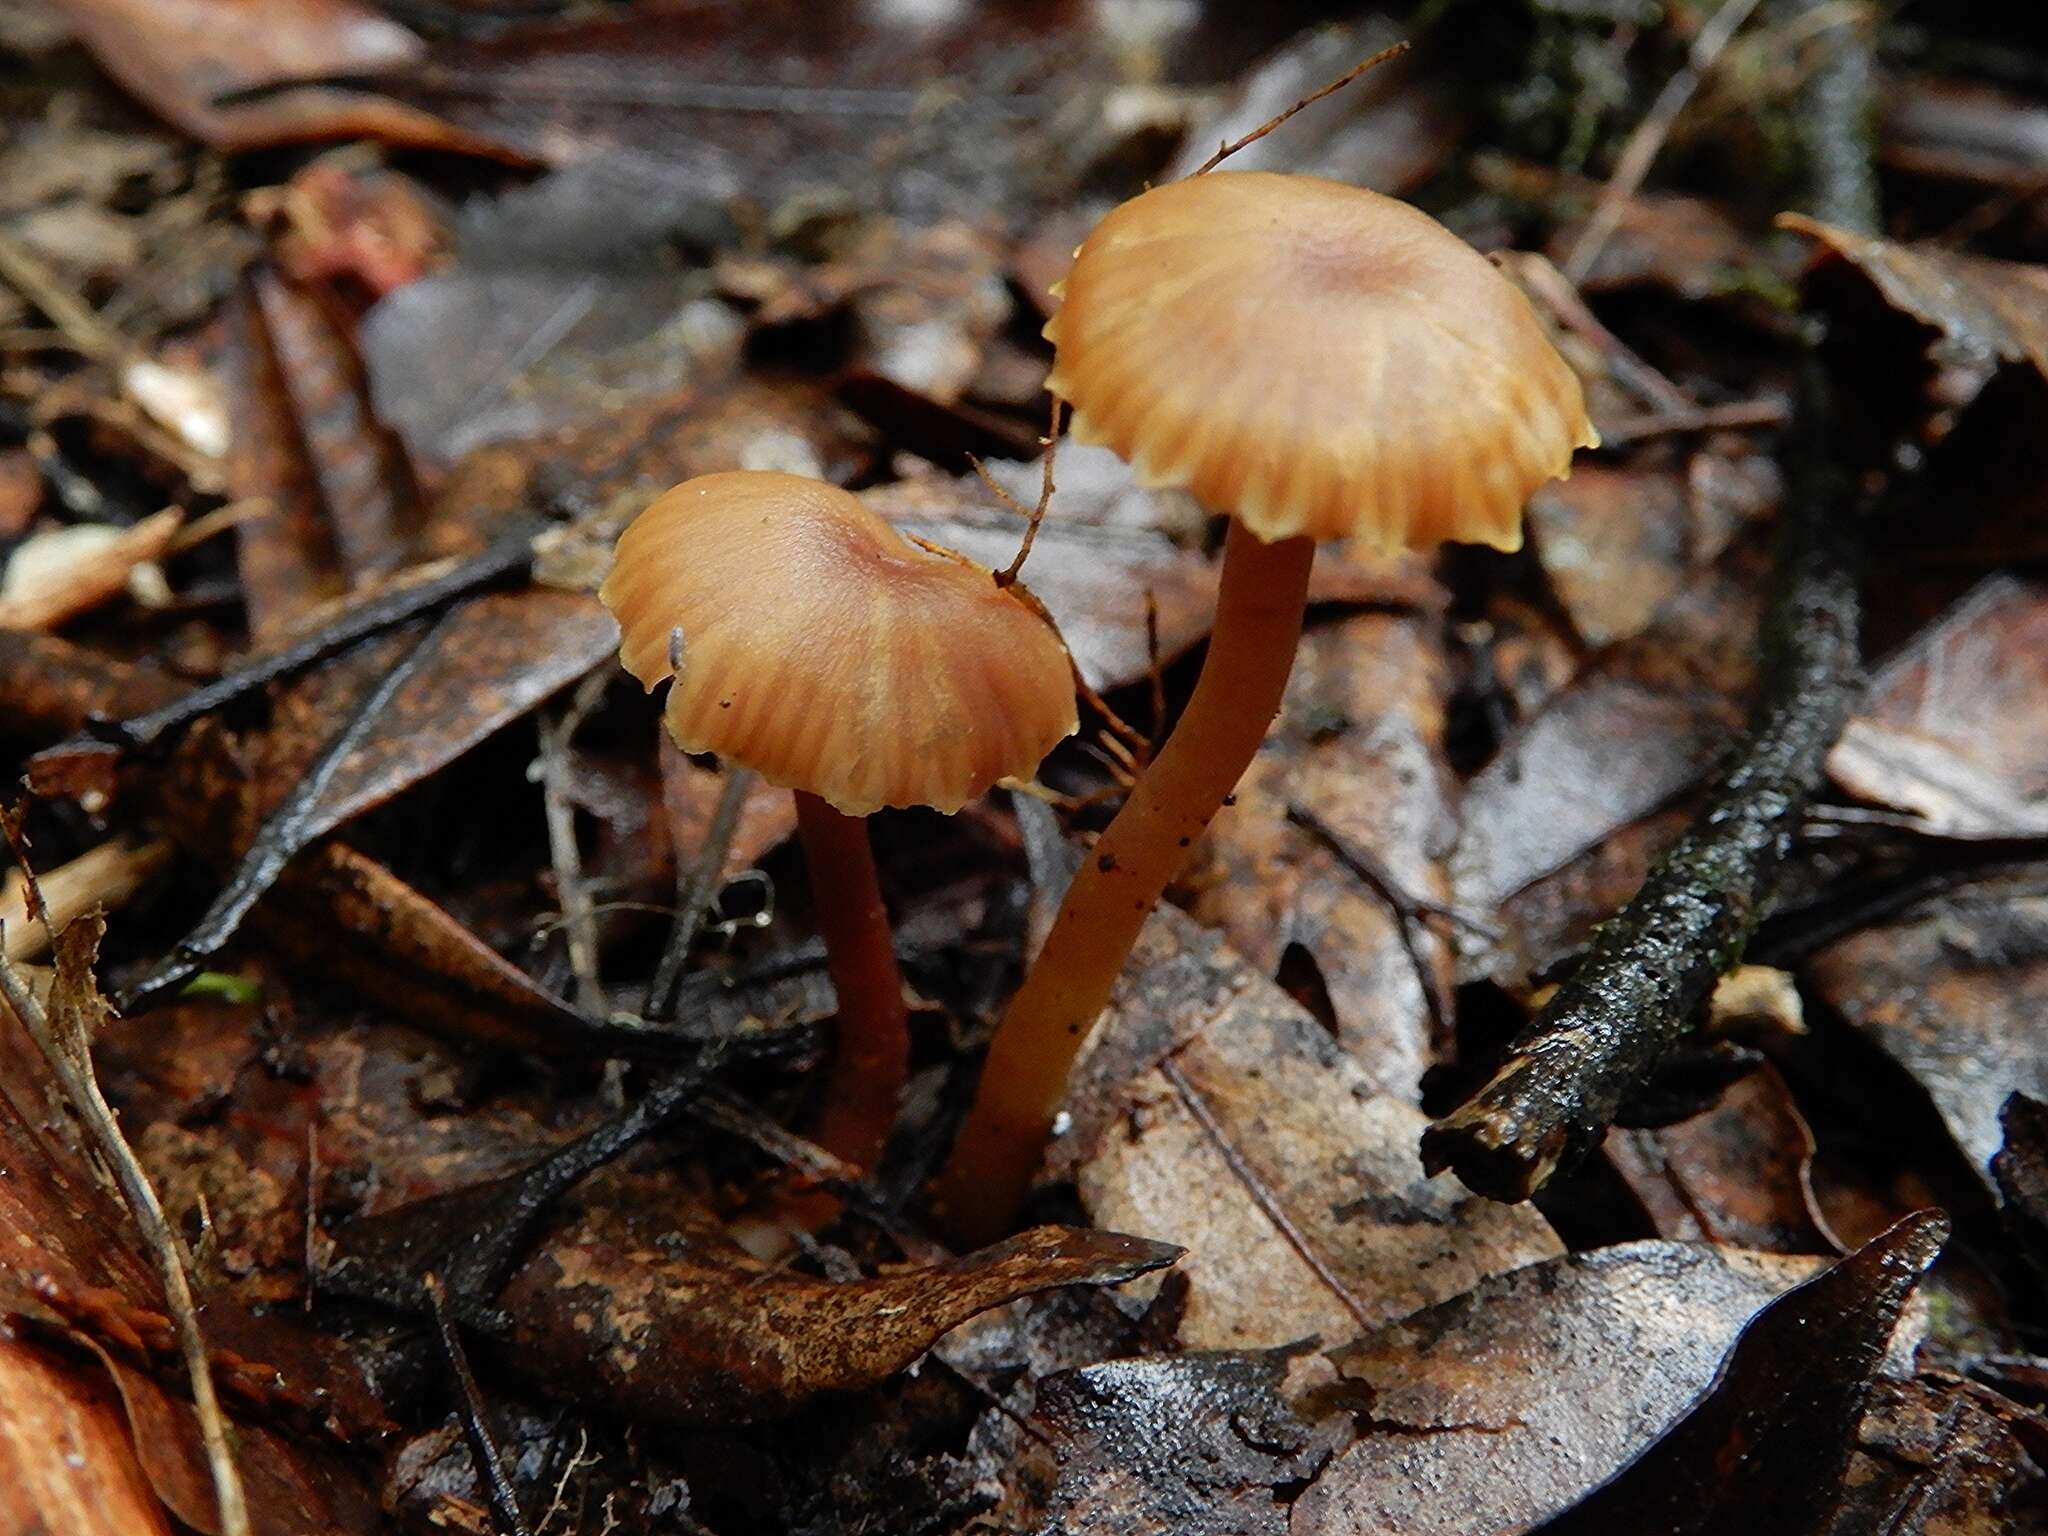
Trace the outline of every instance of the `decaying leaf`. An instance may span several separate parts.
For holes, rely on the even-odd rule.
[[[2017,1092],[2005,1102],[2000,1116],[2006,1139],[1993,1164],[1993,1173],[2005,1203],[2004,1215],[2024,1257],[2044,1285],[2048,1285],[2048,1102]]]
[[[665,1423],[726,1423],[784,1414],[821,1393],[865,1388],[909,1366],[945,1332],[980,1311],[1053,1286],[1118,1284],[1173,1263],[1180,1251],[1169,1244],[1096,1231],[1043,1226],[963,1257],[840,1284],[783,1271],[748,1256],[712,1225],[674,1231],[688,1216],[592,1207],[516,1273],[501,1301],[515,1321],[515,1342],[503,1361],[543,1391]]]
[[[1781,1076],[1767,1064],[1729,1087],[1710,1109],[1675,1124],[1654,1129],[1614,1129],[1605,1141],[1605,1153],[1650,1217],[1659,1235],[1680,1240],[1716,1242],[1777,1253],[1827,1254],[1834,1244],[1818,1222],[1810,1177],[1815,1148],[1814,1139]]]
[[[1343,1378],[1363,1392],[1361,1436],[1297,1502],[1293,1536],[1509,1536],[1567,1508],[1645,1451],[1700,1400],[1744,1326],[1776,1297],[1813,1273],[1816,1261],[1649,1240],[1555,1259],[1486,1280],[1472,1291],[1365,1336],[1335,1354]]]
[[[0,1336],[0,1524],[10,1530],[63,1532],[92,1536],[171,1536],[170,1519],[139,1466],[117,1397],[89,1372],[37,1345]]]
[[[1737,1530],[1768,1536],[1799,1536],[1823,1528],[1837,1500],[1873,1380],[1885,1363],[1895,1327],[1918,1282],[1949,1235],[1948,1221],[1931,1210],[1910,1216],[1822,1274],[1773,1302],[1747,1327],[1709,1397],[1643,1458],[1558,1525],[1559,1536],[1598,1536],[1618,1530],[1676,1535]]]
[[[1558,1239],[1532,1208],[1497,1205],[1471,1196],[1452,1179],[1424,1177],[1416,1150],[1423,1114],[1399,1098],[1376,1091],[1368,1075],[1304,1010],[1177,911],[1161,911],[1148,925],[1069,1093],[1070,1130],[1053,1151],[1054,1166],[1071,1170],[1091,1217],[1100,1224],[1177,1243],[1190,1250],[1178,1272],[1187,1289],[1176,1337],[1187,1348],[1259,1348],[1348,1336],[1465,1290],[1483,1277],[1559,1253]]]
[[[2048,671],[2048,588],[2015,577],[1996,576],[1983,583],[1941,621],[1925,630],[1881,671],[1829,759],[1829,773],[1839,785],[1864,799],[1911,814],[1931,831],[1959,837],[2029,836],[2048,832]]]
[[[1257,1353],[1192,1353],[1152,1359],[1107,1362],[1053,1375],[1039,1386],[1036,1416],[1051,1432],[1061,1464],[1042,1536],[1284,1536],[1291,1495],[1318,1472],[1332,1450],[1333,1432],[1304,1422],[1280,1391],[1290,1360],[1302,1351],[1284,1348]]]
[[[1865,930],[1822,951],[1811,963],[1810,977],[1822,997],[1905,1069],[1933,1103],[1972,1168],[1984,1179],[2002,1141],[1999,1112],[2013,1091],[2048,1097],[2048,1034],[2038,1026],[2048,994],[2048,960],[2039,938],[2048,922],[2048,899],[2026,893],[2025,884],[2010,892],[1994,887],[1919,915]]]
[[[2020,1406],[1972,1384],[1931,1374],[1904,1381],[1882,1376],[1871,1382],[1864,1416],[1837,1497],[1826,1536],[1863,1536],[1872,1531],[1894,1536],[2003,1536],[2037,1517],[2048,1476],[2038,1459],[2042,1431]]]

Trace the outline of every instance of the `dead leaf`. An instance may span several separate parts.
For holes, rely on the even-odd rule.
[[[2048,833],[2048,633],[2048,588],[2009,575],[1985,580],[1944,619],[1923,631],[1880,672],[1829,758],[1829,773],[1839,786],[1866,800],[1913,815],[1930,831],[1956,837],[2016,837]]]
[[[1928,244],[1905,244],[1859,234],[1796,214],[1781,214],[1779,224],[1810,238],[1863,274],[1892,306],[1936,331],[1964,354],[1984,361],[2023,362],[2048,376],[2048,267],[1986,259]]]
[[[1068,1093],[1071,1127],[1050,1153],[1054,1169],[1071,1169],[1092,1220],[1181,1244],[1190,1251],[1177,1272],[1188,1288],[1176,1336],[1185,1348],[1262,1348],[1311,1337],[1342,1338],[1457,1293],[1491,1274],[1558,1253],[1558,1239],[1532,1208],[1503,1206],[1472,1197],[1450,1177],[1424,1177],[1415,1145],[1426,1117],[1401,1099],[1376,1092],[1365,1070],[1293,1001],[1179,912],[1163,908],[1147,926]]]
[[[296,88],[223,107],[220,98],[316,76],[355,76],[388,69],[418,56],[422,45],[414,34],[356,0],[297,0],[267,5],[259,26],[237,10],[238,0],[61,0],[70,22],[104,67],[162,117],[193,136],[223,151],[362,135],[402,145],[505,156],[496,146],[404,104],[362,92],[323,87]]]
[[[1279,977],[1292,949],[1311,961],[1341,1044],[1375,1088],[1419,1105],[1422,1080],[1449,1026],[1450,950],[1419,913],[1399,913],[1293,812],[1299,809],[1376,863],[1401,895],[1440,905],[1450,897],[1443,861],[1457,833],[1451,776],[1443,760],[1445,662],[1423,622],[1366,613],[1309,631],[1298,654],[1279,720],[1208,837],[1209,864],[1191,874],[1193,916],[1220,928],[1240,954],[1264,976]]]
[[[170,1536],[171,1522],[137,1462],[118,1398],[84,1370],[38,1346],[0,1335],[0,1525],[10,1530],[64,1532],[84,1536]]]
[[[1835,1506],[1872,1382],[1885,1363],[1895,1328],[1919,1280],[1948,1237],[1949,1223],[1937,1212],[1912,1215],[1852,1255],[1769,1305],[1748,1325],[1710,1395],[1647,1455],[1557,1525],[1558,1536],[1596,1536],[1620,1530],[1667,1536],[1739,1530],[1762,1536],[1804,1536],[1821,1527]]]
[[[77,524],[43,533],[21,544],[7,561],[4,582],[0,582],[0,628],[36,630],[54,628],[113,599],[131,586],[148,566],[160,592],[164,578],[151,564],[164,555],[185,519],[182,510],[170,507],[127,528],[98,524]]]
[[[1744,1326],[1776,1297],[1814,1272],[1814,1261],[1650,1240],[1576,1254],[1487,1279],[1474,1290],[1359,1339],[1334,1355],[1344,1379],[1366,1394],[1360,1437],[1296,1503],[1293,1536],[1502,1536],[1525,1531],[1567,1507],[1640,1455],[1700,1400]]]
[[[2004,1104],[2000,1115],[2005,1141],[1993,1163],[1993,1174],[2004,1200],[2004,1216],[2008,1230],[2015,1236],[2023,1258],[2031,1264],[2041,1283],[2048,1286],[2048,1102],[2016,1092]]]
[[[1881,1531],[1890,1536],[2003,1536],[2041,1502],[2043,1471],[2027,1450],[2029,1435],[2038,1454],[2040,1432],[2017,1405],[1972,1384],[1936,1376],[1920,1376],[1906,1382],[1881,1376],[1870,1384],[1868,1403],[1826,1536],[1858,1536]]]
[[[1999,1111],[2013,1091],[2048,1097],[2048,1034],[2038,1026],[2048,1002],[2048,960],[2036,937],[2048,922],[2048,898],[2026,894],[2005,894],[1995,888],[1902,921],[1866,930],[1827,948],[1811,961],[1807,975],[1822,998],[1908,1072],[1933,1103],[1972,1168],[1988,1182],[1990,1162],[2002,1144]]]
[[[1704,1113],[1659,1129],[1614,1129],[1608,1135],[1604,1151],[1662,1236],[1685,1241],[1707,1241],[1778,1253],[1828,1254],[1835,1246],[1816,1218],[1810,1171],[1816,1148],[1813,1136],[1778,1071],[1767,1064],[1736,1082]]]
[[[1315,1476],[1330,1454],[1332,1436],[1303,1421],[1281,1393],[1282,1379],[1296,1350],[1279,1349],[1256,1354],[1192,1353],[1161,1358],[1107,1362],[1053,1375],[1039,1385],[1036,1416],[1052,1434],[1060,1466],[1042,1536],[1285,1536],[1290,1492]]]
[[[1059,1286],[1117,1284],[1173,1263],[1180,1251],[1170,1245],[1096,1231],[1043,1226],[971,1255],[840,1284],[775,1269],[751,1258],[712,1227],[661,1237],[647,1216],[592,1208],[515,1275],[501,1301],[515,1321],[516,1343],[504,1361],[544,1391],[671,1424],[722,1424],[784,1414],[820,1393],[865,1388],[907,1367],[947,1331],[974,1314],[1026,1294]]]

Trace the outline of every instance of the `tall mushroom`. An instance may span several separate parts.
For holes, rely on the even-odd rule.
[[[1243,772],[1279,708],[1301,628],[1315,539],[1349,537],[1386,552],[1456,540],[1519,548],[1522,503],[1545,480],[1567,473],[1574,448],[1596,444],[1577,378],[1552,346],[1524,296],[1486,259],[1418,209],[1369,191],[1311,177],[1252,172],[1206,174],[1152,189],[1111,211],[1081,245],[1046,333],[1056,350],[1048,388],[1071,405],[1074,437],[1114,448],[1145,486],[1182,489],[1229,517],[1215,626],[1200,679],[1175,729],[1075,877],[1043,949],[995,1034],[974,1104],[938,1190],[939,1205],[956,1231],[980,1237],[1010,1220],[1036,1168],[1075,1056],[1101,1013],[1145,918]]]
[[[907,1038],[901,980],[863,817],[881,807],[929,806],[952,813],[1004,776],[1027,775],[1077,724],[1070,660],[1051,623],[1020,593],[997,585],[990,572],[949,551],[908,540],[846,490],[796,475],[740,471],[695,477],[660,496],[623,532],[601,596],[621,625],[621,664],[649,690],[672,678],[664,719],[683,751],[716,753],[792,791],[838,1004],[837,1046],[814,1139],[844,1160],[872,1167],[893,1121],[905,1073]]]

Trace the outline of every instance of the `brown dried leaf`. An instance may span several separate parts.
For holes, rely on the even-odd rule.
[[[1071,1129],[1053,1149],[1055,1167],[1071,1168],[1092,1220],[1182,1244],[1190,1252],[1177,1273],[1187,1283],[1178,1341],[1187,1348],[1262,1348],[1314,1337],[1343,1338],[1463,1290],[1488,1275],[1558,1253],[1558,1239],[1532,1208],[1497,1205],[1469,1195],[1450,1177],[1425,1178],[1415,1146],[1425,1117],[1399,1098],[1376,1092],[1365,1072],[1292,1000],[1179,912],[1165,908],[1148,924],[1068,1095]]]
[[[1767,1064],[1731,1086],[1713,1107],[1684,1121],[1656,1129],[1614,1129],[1608,1135],[1604,1151],[1661,1236],[1678,1240],[1715,1242],[1777,1253],[1826,1254],[1835,1246],[1817,1220],[1810,1176],[1816,1146],[1811,1132],[1776,1069]]]
[[[1939,333],[1950,343],[1976,359],[2028,364],[2048,376],[2048,267],[1986,259],[1927,244],[1904,244],[1859,234],[1796,214],[1781,214],[1778,223],[1812,239],[1863,274],[1892,306]]]
[[[1111,1361],[1053,1375],[1039,1385],[1036,1416],[1050,1431],[1060,1466],[1042,1536],[1285,1536],[1289,1507],[1281,1491],[1311,1479],[1331,1454],[1331,1437],[1302,1420],[1280,1391],[1294,1349],[1253,1354],[1193,1353],[1154,1359]]]
[[[1706,1391],[1743,1327],[1777,1296],[1815,1271],[1814,1261],[1650,1240],[1568,1256],[1484,1281],[1476,1289],[1362,1338],[1335,1355],[1343,1378],[1369,1394],[1361,1436],[1297,1502],[1291,1529],[1297,1536],[1503,1536],[1528,1529],[1568,1506],[1633,1460],[1685,1415]]]
[[[1422,921],[1407,925],[1382,894],[1348,869],[1323,839],[1289,818],[1297,805],[1378,864],[1400,892],[1441,905],[1450,895],[1442,861],[1456,834],[1451,778],[1442,756],[1447,669],[1426,625],[1386,615],[1365,613],[1309,632],[1299,652],[1279,721],[1210,832],[1208,866],[1194,871],[1192,915],[1219,928],[1248,963],[1266,976],[1279,976],[1288,951],[1298,946],[1313,962],[1341,1043],[1375,1088],[1419,1105],[1422,1075],[1433,1062],[1450,982],[1450,949]]]
[[[649,1213],[591,1209],[513,1276],[502,1303],[515,1319],[516,1339],[504,1362],[544,1392],[670,1424],[723,1424],[785,1414],[821,1393],[866,1388],[907,1367],[950,1329],[975,1314],[1033,1292],[1069,1285],[1117,1284],[1173,1263],[1180,1251],[1169,1245],[1098,1231],[1043,1226],[969,1255],[838,1285],[756,1261],[704,1221],[691,1232],[662,1234]]]
[[[86,1371],[33,1344],[0,1336],[0,1528],[19,1532],[46,1531],[83,1536],[171,1536],[171,1522],[138,1463],[118,1398]]]
[[[1931,831],[1958,837],[2030,836],[2048,832],[2048,587],[2007,575],[1986,580],[1941,621],[1924,631],[1882,669],[1829,759],[1829,772],[1839,786],[1862,798],[1916,816]]]
[[[223,107],[218,98],[309,77],[359,75],[400,65],[418,56],[422,45],[412,33],[356,0],[268,0],[259,19],[248,14],[245,0],[60,0],[73,27],[105,68],[162,117],[216,149],[233,150],[334,138],[371,137],[398,144],[504,156],[496,146],[402,103],[364,93],[323,87],[296,88]]]
[[[1866,930],[1825,949],[1810,962],[1808,977],[1818,994],[1903,1067],[1934,1103],[1955,1142],[1979,1176],[1989,1180],[1988,1165],[2001,1146],[2000,1109],[2014,1091],[2048,1097],[2048,1033],[2039,1026],[2048,1005],[2048,958],[2039,939],[2048,924],[2048,898],[2017,891],[1991,890],[1891,924]]]

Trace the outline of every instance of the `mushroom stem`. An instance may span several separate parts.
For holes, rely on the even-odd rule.
[[[837,1002],[837,1040],[825,1098],[813,1140],[836,1156],[870,1170],[878,1160],[894,1121],[907,1066],[908,1034],[901,977],[864,819],[842,814],[819,796],[794,790],[799,830]]]
[[[994,1035],[975,1101],[938,1188],[939,1208],[957,1234],[980,1242],[1007,1227],[1037,1168],[1076,1055],[1104,1007],[1147,916],[1249,764],[1280,707],[1301,631],[1315,543],[1303,536],[1265,544],[1233,518],[1228,531],[1217,616],[1201,676],[1178,725],[1072,881],[1045,944]]]

